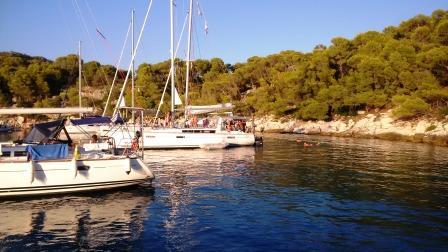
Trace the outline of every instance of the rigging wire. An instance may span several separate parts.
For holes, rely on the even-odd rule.
[[[61,4],[58,0],[58,10],[60,15],[64,21],[64,25],[66,29],[65,29],[69,36],[70,40],[70,41],[74,41],[74,37],[72,33],[69,25],[67,19],[68,21],[66,14],[63,10],[65,9],[63,8],[62,8]],[[64,94],[62,98],[61,107],[65,107],[65,105],[68,99],[68,93],[67,95],[69,82],[64,85],[64,87],[61,92],[62,95],[62,93]],[[70,76],[74,74],[74,71],[71,67],[70,70],[69,74]]]
[[[82,16],[81,8],[80,8],[78,3],[77,0],[73,0],[74,4],[75,11],[80,19],[88,38],[92,45],[93,46],[96,57],[99,58],[98,55],[98,51],[93,40],[86,23],[83,14]],[[106,72],[105,71],[103,68],[100,68],[104,76],[106,83],[109,83]],[[76,5],[76,8],[75,6]]]
[[[95,26],[95,27],[99,28],[98,22],[96,20],[95,15],[94,17],[93,13],[92,9],[91,9],[89,4],[88,1],[84,0],[84,2],[87,7],[92,19],[93,19]]]
[[[74,37],[68,24],[66,13],[64,11],[61,5],[61,3],[62,2],[58,1],[58,9],[59,13],[62,18],[64,22],[65,30],[68,34],[70,38],[70,41],[75,41]]]
[[[119,104],[120,104],[123,97],[124,92],[129,76],[132,67],[132,63],[135,57],[137,51],[139,47],[140,43],[143,33],[144,28],[145,28],[148,16],[152,6],[152,0],[150,0],[150,1],[147,12],[146,12],[144,20],[136,45],[132,54],[130,65],[129,65],[125,80],[124,81],[120,94],[119,98],[117,103],[113,114],[115,114],[117,112]]]
[[[171,73],[172,72],[170,68],[167,78],[162,95],[160,100],[156,114],[154,118],[154,119],[158,119],[157,118],[161,108],[161,106],[163,103],[164,96],[166,92],[167,87],[170,79]],[[184,21],[183,27],[181,31],[180,38],[182,38],[188,18],[188,12],[187,14]],[[177,54],[180,46],[181,39],[178,40],[178,41],[174,55],[176,57]]]
[[[131,22],[128,27],[128,28],[125,39],[120,55],[119,59],[116,66],[116,71],[111,85],[106,103],[102,116],[105,116],[107,109],[111,96],[115,83],[117,76],[118,72],[120,72],[122,76],[123,75],[121,71],[119,71],[119,67],[121,62],[124,50],[126,46],[127,40],[128,39],[131,28]]]
[[[94,14],[87,0],[84,0],[85,5],[86,5],[91,18],[94,22],[95,27],[97,34],[103,39],[101,40],[106,46],[107,52],[109,57],[112,59],[114,58],[112,51],[112,47],[105,36],[104,35],[103,29],[99,26]],[[119,73],[120,73],[121,78],[124,78],[124,74],[120,71]]]
[[[163,91],[162,96],[159,103],[157,111],[155,116],[154,119],[157,119],[161,108],[161,106],[163,103],[164,96],[166,92],[172,70],[170,69],[165,86]],[[189,15],[188,11],[187,14],[185,18],[183,26],[175,53],[176,56],[177,54],[181,40],[183,36],[183,32],[184,32],[188,17],[188,13]],[[198,15],[204,18],[205,20],[205,15],[202,10],[199,4],[199,1],[195,2],[197,3]],[[195,33],[196,36],[194,37],[199,37],[197,33],[197,30],[199,29],[193,29]],[[198,40],[194,40],[197,41],[198,47],[199,55],[201,55],[199,47],[199,42]],[[193,12],[194,14],[194,10],[192,10]],[[205,24],[206,25],[207,25],[206,21]],[[195,26],[197,25],[195,22]]]
[[[90,93],[89,97],[91,102],[93,104],[94,112],[96,108],[95,103],[92,97],[92,93]],[[83,74],[81,74],[84,80],[86,88],[87,87],[89,87],[87,80],[85,76],[85,74],[81,73]]]
[[[204,20],[204,30],[206,36],[208,33],[208,24],[207,20],[205,16],[205,14],[199,3],[199,0],[196,1],[198,10],[198,15],[201,16]]]
[[[197,12],[198,16],[200,16],[204,21],[204,30],[206,37],[208,34],[208,24],[207,20],[205,16],[205,13],[201,6],[199,2],[199,0],[196,1]],[[201,54],[200,48],[198,32],[199,29],[194,29],[195,37],[193,38],[196,43],[196,48],[198,52],[198,57],[201,58],[202,56],[202,52]],[[197,27],[199,26],[198,23],[200,21],[195,19],[194,26]],[[195,47],[193,47],[193,51],[195,48]]]

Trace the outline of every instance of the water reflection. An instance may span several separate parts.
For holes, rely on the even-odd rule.
[[[0,247],[13,250],[28,250],[34,246],[49,250],[108,250],[112,249],[170,251],[282,250],[286,251],[309,250],[425,250],[446,250],[448,233],[448,148],[418,144],[371,140],[289,135],[265,135],[263,148],[240,148],[220,150],[151,150],[145,152],[145,160],[155,171],[154,192],[146,189],[116,192],[90,196],[76,196],[25,201],[0,202]],[[297,144],[296,137],[312,141],[320,141],[321,145],[310,148]]]
[[[400,248],[404,249],[443,248],[448,231],[448,218],[446,214],[448,187],[447,177],[448,149],[418,144],[370,140],[299,136],[310,141],[320,141],[321,145],[311,148],[305,148],[296,143],[297,136],[287,135],[267,135],[263,148],[242,148],[214,151],[199,151],[195,150],[148,152],[147,161],[156,165],[158,201],[163,204],[163,210],[159,217],[162,224],[144,237],[144,245],[154,249],[162,247],[177,250],[225,250],[229,248],[247,250],[278,249],[282,250],[311,249],[358,249],[367,245],[371,248],[382,249]],[[156,242],[151,237],[161,233],[164,238]]]
[[[0,247],[4,250],[33,250],[38,248],[46,250],[63,249],[75,250],[80,249],[110,249],[118,246],[122,249],[133,248],[133,242],[138,240],[144,228],[144,219],[148,217],[147,208],[153,198],[153,191],[148,188],[137,188],[124,191],[111,191],[99,193],[37,199],[30,199],[22,201],[0,201]]]
[[[163,228],[151,235],[145,235],[145,245],[158,250],[161,246],[183,251],[187,248],[197,248],[201,243],[199,237],[210,228],[202,222],[201,214],[208,209],[219,207],[220,203],[214,206],[214,197],[209,198],[210,194],[202,193],[202,191],[208,192],[219,191],[226,187],[232,187],[231,181],[233,177],[238,176],[238,169],[254,161],[255,149],[251,147],[243,147],[234,149],[218,150],[153,150],[145,152],[147,162],[155,171],[157,177],[155,186],[158,190],[157,199],[164,204],[164,211],[160,220]],[[164,239],[155,241],[150,238],[158,235],[163,232]],[[203,204],[203,200],[213,200],[209,203]]]
[[[270,177],[277,185],[306,187],[315,190],[329,192],[338,197],[356,200],[391,200],[397,203],[425,204],[429,200],[431,207],[446,208],[448,200],[448,172],[446,168],[448,164],[448,148],[419,144],[405,143],[376,140],[333,138],[320,138],[313,140],[322,142],[319,146],[311,148],[305,148],[295,142],[296,137],[289,135],[278,135],[274,138],[268,138],[263,152],[257,154],[256,158],[259,169],[267,165],[268,169],[259,172],[271,172],[269,166],[276,166],[276,171]],[[281,148],[288,151],[277,152]]]

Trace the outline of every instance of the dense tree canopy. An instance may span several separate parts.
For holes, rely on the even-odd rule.
[[[286,51],[264,57],[253,56],[244,63],[227,64],[218,58],[207,60],[200,59],[192,62],[189,90],[189,102],[196,105],[227,102],[233,102],[241,113],[252,111],[260,115],[271,114],[279,116],[287,115],[305,119],[331,119],[335,114],[350,115],[361,109],[368,110],[393,108],[396,117],[409,118],[423,114],[444,115],[448,112],[448,12],[444,10],[435,10],[431,16],[420,15],[403,22],[397,27],[386,27],[383,32],[369,31],[358,35],[352,39],[338,37],[333,39],[330,46],[319,45],[310,53]],[[68,106],[77,104],[78,59],[77,55],[68,55],[52,61],[39,57],[32,57],[18,53],[0,53],[0,106]],[[169,60],[155,64],[142,64],[138,67],[136,83],[136,106],[148,108],[157,108],[167,81],[170,65]],[[103,107],[109,87],[115,73],[115,68],[92,61],[83,64],[83,79],[86,84],[83,90],[83,97],[85,104]],[[185,62],[176,59],[176,86],[182,97],[185,92]],[[113,93],[113,100],[117,98],[125,73],[119,72],[117,89]],[[169,107],[170,94],[169,84],[162,109],[166,111]],[[100,97],[96,95],[87,95],[92,90],[103,90]],[[130,104],[130,92],[126,93],[126,103]]]

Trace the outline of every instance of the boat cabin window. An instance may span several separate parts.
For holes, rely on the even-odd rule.
[[[27,156],[27,152],[25,151],[2,151],[1,155],[0,156],[3,157],[22,157]]]

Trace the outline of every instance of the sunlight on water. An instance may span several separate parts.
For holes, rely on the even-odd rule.
[[[152,187],[142,187],[83,195],[73,195],[18,201],[0,201],[0,250],[25,250],[37,247],[46,250],[74,249],[173,250],[308,250],[359,250],[365,248],[377,250],[442,250],[447,247],[448,227],[448,148],[418,144],[371,140],[285,135],[265,135],[264,147],[249,147],[220,150],[149,150],[145,152],[145,160],[154,170],[156,177]],[[296,142],[296,138],[321,144],[308,148]]]

